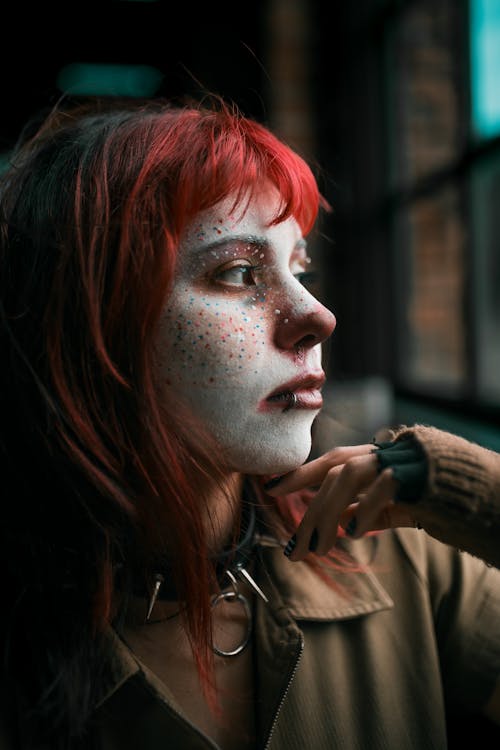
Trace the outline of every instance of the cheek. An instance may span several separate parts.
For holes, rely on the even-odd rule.
[[[221,301],[191,296],[184,301],[174,302],[166,309],[161,325],[157,348],[157,354],[162,378],[166,384],[175,386],[177,378],[181,378],[183,384],[200,385],[217,385],[219,380],[240,379],[245,374],[258,373],[269,348],[269,324],[264,307],[255,297],[245,303]]]

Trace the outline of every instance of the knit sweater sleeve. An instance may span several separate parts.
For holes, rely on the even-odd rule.
[[[415,425],[411,427],[400,427],[394,431],[394,439],[399,442],[412,436],[421,447],[427,459],[427,479],[423,490],[414,506],[415,519],[434,537],[483,559],[488,563],[500,568],[500,454],[445,431],[422,425]]]

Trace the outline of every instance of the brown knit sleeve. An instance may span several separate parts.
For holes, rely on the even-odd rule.
[[[427,485],[419,501],[413,506],[416,520],[435,538],[464,550],[500,568],[500,454],[445,431],[422,425],[417,425],[410,427],[401,427],[394,431],[394,439],[401,440],[411,435],[418,441],[426,456],[428,463],[428,474]]]

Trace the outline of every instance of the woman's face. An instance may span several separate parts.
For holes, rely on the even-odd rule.
[[[277,207],[277,194],[267,190],[252,200],[245,214],[239,209],[232,213],[232,200],[225,200],[197,216],[181,238],[178,262],[172,290],[164,307],[157,344],[157,353],[162,383],[177,400],[185,402],[201,419],[218,444],[214,450],[226,469],[252,474],[284,473],[302,464],[308,456],[311,446],[311,426],[322,405],[320,389],[324,379],[321,363],[321,344],[335,329],[335,317],[308,292],[302,282],[308,266],[306,247],[297,222],[292,218],[272,227],[267,226]]]

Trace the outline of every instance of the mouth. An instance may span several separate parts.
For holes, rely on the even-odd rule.
[[[318,410],[322,408],[323,400],[321,389],[325,381],[325,374],[322,372],[306,375],[299,377],[280,386],[273,391],[261,402],[259,411],[269,411],[275,409],[279,409],[283,412],[287,412],[294,409],[303,409]]]

